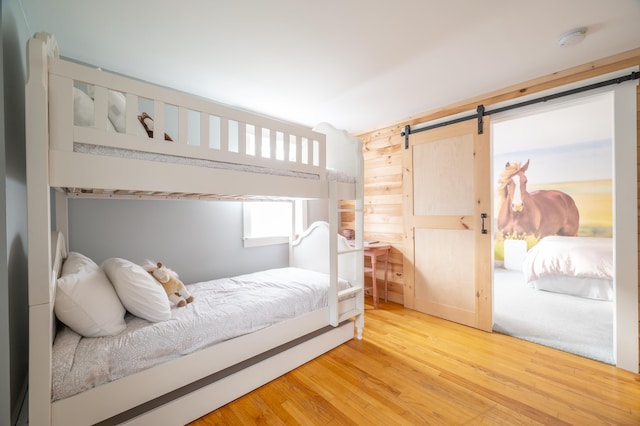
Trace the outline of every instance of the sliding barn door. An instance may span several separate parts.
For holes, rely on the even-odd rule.
[[[412,309],[487,331],[492,329],[491,263],[490,150],[488,118],[484,120],[485,134],[479,135],[477,122],[473,120],[412,134],[404,154],[404,214],[406,243],[405,288],[405,305]]]

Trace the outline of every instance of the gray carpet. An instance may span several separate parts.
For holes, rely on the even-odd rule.
[[[493,330],[498,332],[610,364],[615,364],[613,353],[613,302],[599,301],[543,291],[535,290],[527,286],[522,272],[500,268],[494,268],[494,325]]]

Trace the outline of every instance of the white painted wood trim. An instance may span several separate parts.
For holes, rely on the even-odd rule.
[[[239,164],[252,164],[275,169],[303,171],[320,175],[321,180],[325,178],[325,135],[304,127],[221,105],[201,98],[99,70],[57,58],[51,58],[49,62],[51,84],[50,97],[51,109],[55,115],[51,121],[52,135],[52,145],[60,149],[73,150],[73,141],[85,142],[108,147],[122,147],[196,158],[214,158],[220,161],[232,161]],[[106,123],[106,97],[107,89],[123,93],[127,99],[147,98],[153,101],[154,137],[151,144],[148,138],[129,129],[126,134],[120,134],[116,137],[103,126],[92,128],[80,128],[73,126],[73,102],[72,89],[74,80],[95,86],[96,102],[96,123]],[[228,150],[228,144],[223,142],[217,150],[209,148],[208,132],[201,132],[199,145],[187,145],[186,110],[199,112],[202,117],[220,117],[222,124],[232,120],[238,123],[241,136],[245,135],[246,124],[254,126],[256,131],[256,155],[246,155],[244,138],[239,142],[240,152],[234,153]],[[287,158],[277,161],[274,149],[268,158],[261,155],[262,129],[270,129],[269,136],[274,138],[277,132],[295,135],[298,141],[304,139],[308,141],[307,157],[293,162]],[[180,112],[180,130],[175,143],[164,143],[164,133],[166,129],[164,105],[176,105]],[[221,139],[228,134],[226,127],[221,130]],[[319,164],[314,164],[309,160],[314,157],[320,159]]]
[[[327,182],[310,179],[301,179],[293,177],[199,167],[191,167],[186,165],[112,157],[108,157],[62,151],[49,151],[51,170],[49,183],[52,187],[134,191],[149,192],[165,192],[180,195],[202,195],[229,194],[236,195],[240,199],[244,196],[278,197],[289,198],[327,198]],[[121,173],[125,170],[136,170],[135,179],[128,173]]]
[[[616,301],[614,324],[614,354],[616,366],[635,373],[639,373],[638,304],[638,207],[637,178],[637,146],[636,88],[638,80],[614,87],[614,96],[614,191],[614,258],[615,272],[614,289]]]
[[[25,119],[27,172],[27,191],[29,306],[29,422],[35,425],[50,424],[51,372],[52,312],[51,274],[52,270],[51,256],[50,191],[48,183],[48,146],[49,140],[48,77],[48,54],[57,54],[56,42],[42,33],[28,41],[28,79],[25,91],[25,101],[26,115]]]

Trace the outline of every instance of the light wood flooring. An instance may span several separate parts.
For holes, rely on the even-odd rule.
[[[640,376],[608,365],[496,333],[487,333],[419,313],[392,303],[380,303],[378,310],[367,309],[365,316],[365,332],[363,341],[353,340],[246,395],[194,422],[193,426],[251,424],[353,425],[360,424],[382,425],[423,424],[446,425],[478,424],[495,425],[640,425]]]

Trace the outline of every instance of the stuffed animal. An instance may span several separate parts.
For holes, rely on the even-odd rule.
[[[148,113],[144,112],[140,115],[138,115],[138,119],[144,128],[147,133],[149,138],[153,138],[154,132],[154,120]],[[166,133],[164,133],[164,140],[169,141],[173,141],[171,137]]]
[[[170,301],[178,307],[183,307],[192,302],[194,298],[189,292],[184,284],[178,277],[177,273],[166,267],[160,262],[155,263],[150,262],[146,263],[144,269],[152,275],[163,287]]]

